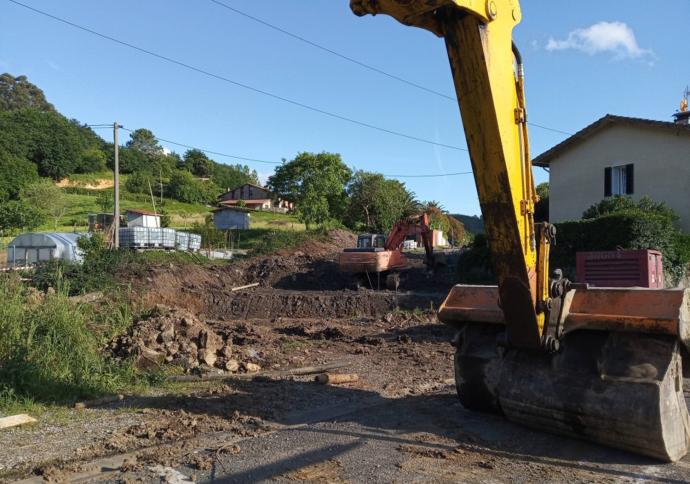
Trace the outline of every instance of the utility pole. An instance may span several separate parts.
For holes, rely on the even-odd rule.
[[[114,216],[113,225],[114,229],[113,236],[113,246],[116,250],[120,248],[119,239],[120,217],[119,182],[119,151],[118,130],[121,126],[115,121],[113,125],[114,147]]]

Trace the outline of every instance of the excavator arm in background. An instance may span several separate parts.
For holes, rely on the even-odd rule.
[[[426,258],[426,264],[428,268],[433,269],[435,261],[433,251],[433,232],[429,224],[429,215],[424,213],[415,220],[401,220],[395,223],[384,244],[385,249],[391,251],[397,251],[401,250],[403,243],[412,230],[419,232],[424,246]]]
[[[498,280],[498,286],[455,286],[440,308],[439,319],[457,328],[455,368],[459,398],[466,408],[501,412],[514,421],[549,431],[587,439],[664,460],[675,461],[687,453],[690,436],[690,422],[682,390],[681,346],[690,347],[690,295],[685,290],[662,290],[574,287],[559,275],[549,279],[549,253],[556,234],[553,225],[534,223],[534,207],[538,199],[534,186],[529,146],[522,60],[511,36],[522,15],[518,0],[350,0],[354,14],[387,14],[406,25],[423,28],[444,39],[452,72],[494,269]]]

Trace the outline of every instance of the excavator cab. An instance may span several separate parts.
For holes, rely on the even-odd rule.
[[[388,14],[404,25],[426,29],[445,41],[495,273],[499,283],[495,286],[456,285],[440,308],[439,319],[457,329],[455,365],[456,384],[461,402],[468,409],[502,413],[510,420],[547,431],[579,437],[666,461],[675,461],[687,454],[690,443],[690,420],[684,398],[681,354],[690,346],[690,291],[680,289],[594,288],[571,283],[558,271],[549,271],[549,251],[557,236],[554,225],[534,221],[534,207],[538,199],[533,180],[528,133],[522,58],[511,34],[523,17],[518,0],[351,0],[351,8],[356,15]]]
[[[382,234],[359,234],[357,241],[357,249],[379,249],[384,250],[386,240],[386,236]]]

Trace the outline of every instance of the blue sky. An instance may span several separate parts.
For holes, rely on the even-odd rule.
[[[91,124],[118,121],[128,128],[147,127],[160,137],[221,152],[265,160],[291,159],[299,151],[337,151],[351,167],[391,174],[427,174],[469,171],[468,153],[396,137],[299,108],[181,68],[45,18],[5,0],[0,0],[0,71],[27,75],[63,114]],[[89,0],[19,0],[24,3],[92,29],[251,86],[357,120],[445,144],[466,147],[458,111],[455,103],[358,67],[220,7],[209,0],[124,0],[115,3]],[[657,9],[648,0],[571,2],[536,0],[522,2],[523,20],[514,33],[526,66],[529,116],[532,122],[572,133],[607,113],[670,120],[690,79],[686,34],[690,8],[688,0],[669,0]],[[434,90],[453,95],[453,86],[442,40],[425,31],[406,27],[385,16],[359,18],[350,13],[348,0],[222,0],[229,5],[351,57]],[[479,214],[479,207],[471,175],[425,179],[401,178],[423,200],[437,200],[454,213]],[[533,154],[539,154],[567,136],[532,127]],[[250,163],[264,178],[272,172],[271,164]],[[537,182],[548,176],[538,168]],[[216,157],[221,163],[235,161]]]

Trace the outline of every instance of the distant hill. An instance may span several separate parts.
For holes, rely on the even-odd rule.
[[[479,216],[473,216],[458,214],[452,214],[452,216],[461,222],[464,226],[467,231],[473,234],[484,233],[484,228],[483,217]]]

